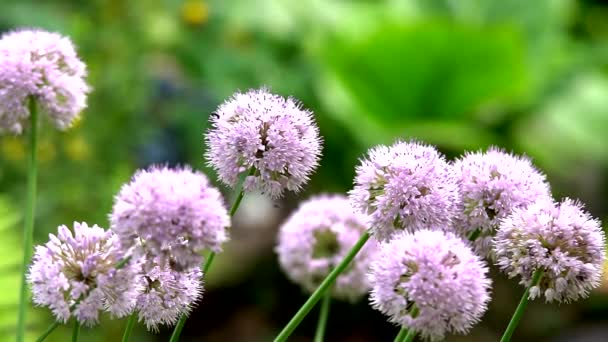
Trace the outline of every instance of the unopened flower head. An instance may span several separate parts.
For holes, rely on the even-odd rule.
[[[27,276],[28,281],[32,288],[33,300],[37,305],[49,307],[58,321],[65,323],[73,315],[82,325],[91,326],[98,322],[99,311],[106,310],[116,317],[123,317],[133,309],[137,295],[141,288],[141,278],[137,276],[139,265],[135,262],[128,263],[118,270],[116,266],[124,256],[118,245],[118,239],[111,231],[107,231],[95,225],[90,227],[85,223],[74,222],[74,234],[65,226],[60,226],[56,235],[49,234],[50,241],[36,248],[32,263]]]
[[[397,142],[391,146],[379,146],[371,149],[366,157],[356,169],[355,185],[349,194],[353,206],[371,216],[371,231],[377,239],[386,240],[396,231],[405,230],[412,232],[416,230],[431,227],[450,227],[452,218],[456,214],[459,198],[456,183],[451,167],[444,158],[434,147],[412,141],[410,142]]]
[[[161,257],[161,263],[167,262],[174,265],[175,269],[187,269],[201,264],[202,258],[199,254],[207,248],[219,253],[223,242],[228,240],[227,230],[230,220],[219,191],[211,185],[205,175],[187,168],[153,167],[147,170],[138,170],[129,184],[124,185],[116,197],[110,219],[112,228],[120,238],[121,244],[125,249],[136,245],[136,250],[142,253]]]
[[[278,254],[281,267],[291,280],[298,284],[308,291],[313,292],[332,269],[336,267],[365,232],[368,224],[368,218],[363,214],[354,212],[345,196],[337,195],[322,195],[310,199],[302,203],[298,209],[290,216],[280,229],[276,250]],[[372,240],[367,242],[346,271],[339,275],[331,292],[335,297],[348,300],[356,300],[365,294],[370,287],[366,277],[371,260],[377,248],[376,242]]]
[[[221,181],[232,187],[236,186],[240,175],[244,173],[253,172],[244,180],[244,191],[260,190],[274,199],[281,197],[284,190],[297,191],[308,181],[310,175],[317,166],[321,151],[321,140],[317,126],[310,111],[301,108],[300,104],[293,98],[285,98],[269,93],[265,88],[257,90],[251,90],[245,93],[237,93],[218,108],[211,120],[211,128],[206,135],[207,149],[206,157],[210,165],[216,170]]]
[[[453,234],[440,231],[421,230],[413,233],[403,232],[395,235],[391,241],[381,244],[380,251],[372,265],[369,277],[373,287],[370,299],[374,308],[389,316],[389,321],[409,329],[413,329],[424,338],[434,340],[441,340],[447,332],[464,334],[478,321],[486,310],[490,298],[489,294],[491,282],[487,276],[488,268],[480,258],[459,238]]]
[[[542,200],[550,200],[550,190],[544,174],[537,170],[528,158],[507,153],[493,146],[486,153],[480,152],[468,153],[453,163],[462,198],[462,207],[456,225],[460,233],[467,238],[472,234],[479,234],[474,243],[476,251],[481,255],[491,258],[492,239],[501,220],[505,218],[516,208],[523,208],[532,203]]]
[[[497,233],[494,246],[498,266],[510,277],[520,277],[520,285],[531,286],[534,273],[538,270],[544,271],[539,284],[530,289],[530,299],[544,295],[547,302],[569,302],[587,296],[590,290],[599,286],[605,258],[605,236],[600,226],[600,222],[593,218],[585,211],[580,203],[566,198],[562,203],[556,203],[544,201],[532,204],[523,209],[515,209],[512,214],[503,220]]]
[[[28,122],[30,115],[28,104],[28,98],[32,97],[40,107],[50,118],[56,127],[62,130],[69,128],[80,113],[86,106],[86,99],[89,88],[84,79],[86,75],[86,66],[78,57],[70,39],[61,35],[40,30],[21,30],[7,33],[0,38],[0,132],[8,132],[19,135]]]
[[[144,289],[137,298],[136,310],[138,311],[139,322],[144,322],[148,330],[155,332],[159,330],[159,325],[167,325],[171,326],[175,324],[182,314],[189,314],[192,308],[202,295],[202,285],[201,281],[202,273],[198,266],[192,268],[188,270],[178,271],[172,269],[166,265],[161,265],[158,258],[152,258],[151,263],[153,267],[143,267]],[[147,261],[146,265],[151,264]]]

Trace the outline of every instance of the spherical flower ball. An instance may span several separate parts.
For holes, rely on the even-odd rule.
[[[227,228],[231,222],[219,191],[210,184],[206,176],[187,167],[180,168],[152,167],[146,170],[137,171],[130,182],[124,185],[116,196],[112,212],[110,216],[111,228],[119,236],[123,249],[134,247],[140,255],[147,254],[160,257],[163,263],[167,262],[177,269],[188,269],[201,264],[202,258],[200,253],[207,248],[219,253],[222,244],[228,240]]]
[[[334,268],[340,263],[365,232],[368,224],[368,216],[353,211],[347,198],[341,195],[322,195],[313,197],[302,203],[298,209],[292,214],[280,228],[276,250],[278,254],[280,266],[290,279],[309,292],[313,292],[330,272]],[[332,289],[332,295],[337,298],[353,301],[363,296],[370,288],[369,283],[366,278],[370,263],[377,248],[375,240],[367,242],[349,266],[346,271],[339,275]]]
[[[311,111],[304,109],[294,98],[285,98],[269,93],[267,89],[263,88],[242,93],[238,92],[220,106],[211,118],[211,127],[206,136],[207,150],[206,155],[209,165],[217,171],[220,180],[233,188],[237,185],[240,175],[249,172],[244,182],[244,191],[262,191],[274,199],[281,197],[285,190],[299,191],[317,166],[321,152],[321,139]]]
[[[145,285],[144,289],[137,298],[136,309],[138,312],[138,320],[145,323],[147,329],[154,332],[158,332],[160,325],[174,325],[183,314],[189,314],[195,303],[201,298],[202,292],[202,273],[199,266],[186,270],[178,271],[160,263],[158,258],[151,258],[152,267],[146,267],[142,268],[142,273]]]
[[[373,307],[389,317],[389,321],[415,331],[424,338],[432,340],[441,340],[447,332],[466,333],[481,317],[486,310],[490,297],[489,293],[491,282],[487,275],[488,269],[484,262],[459,238],[454,234],[437,230],[420,230],[413,233],[403,232],[395,235],[391,241],[382,243],[379,252],[372,264],[369,276],[372,287],[370,299]]]
[[[539,284],[530,289],[530,299],[544,295],[546,301],[570,302],[587,296],[590,290],[599,286],[605,258],[605,235],[601,228],[600,222],[590,216],[579,202],[566,199],[560,203],[546,202],[534,203],[523,209],[515,209],[512,214],[503,220],[495,238],[494,248],[500,268],[510,277],[520,277],[520,284],[528,287],[532,285],[534,273],[539,270],[543,272]]]
[[[85,81],[86,71],[86,66],[79,58],[70,39],[55,33],[38,30],[19,30],[4,34],[0,39],[0,132],[7,132],[19,135],[28,123],[30,112],[28,101],[30,97],[35,100],[43,112],[48,115],[55,126],[62,130],[69,128],[85,107],[87,94],[91,90]]]
[[[509,215],[515,208],[523,208],[532,203],[542,200],[551,200],[550,188],[545,175],[534,167],[529,158],[507,153],[495,147],[491,147],[485,153],[481,152],[468,153],[453,163],[462,199],[462,204],[456,225],[458,230],[463,236],[468,237],[472,234],[479,235],[474,241],[475,250],[481,255],[492,258],[492,239],[499,225],[500,221]]]
[[[124,258],[124,253],[118,246],[118,239],[111,231],[107,231],[95,225],[90,227],[85,223],[75,223],[73,233],[65,226],[60,226],[57,235],[49,234],[50,241],[36,248],[32,264],[27,275],[27,280],[32,289],[34,304],[49,307],[58,321],[65,323],[73,315],[82,325],[91,326],[97,323],[100,311],[106,310],[116,317],[123,317],[132,311],[137,295],[141,288],[141,277],[137,276],[140,265],[136,262],[130,262],[118,269],[117,264]]]
[[[379,146],[372,148],[357,167],[354,188],[349,194],[353,207],[366,213],[371,217],[371,232],[378,240],[388,240],[393,233],[403,230],[411,232],[430,227],[450,227],[452,219],[456,214],[460,199],[452,169],[443,156],[434,147],[414,141],[406,142],[399,141],[390,146]]]

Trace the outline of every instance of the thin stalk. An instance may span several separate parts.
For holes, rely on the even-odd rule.
[[[541,268],[535,271],[531,285],[527,287],[512,317],[509,324],[504,333],[500,341],[501,342],[506,342],[510,341],[513,334],[527,306],[529,299],[529,294],[531,287],[538,285],[541,279],[544,272]]]
[[[61,323],[58,321],[54,321],[56,322],[53,322],[41,336],[37,338],[36,342],[42,342],[58,327]]]
[[[402,327],[399,332],[397,336],[395,337],[394,342],[402,342],[405,338],[408,333],[408,330],[404,327]]]
[[[237,187],[237,195],[231,207],[228,215],[232,218],[235,214],[240,206],[241,203],[244,196],[243,184],[247,176],[254,175],[256,169],[252,167],[247,174],[243,174],[243,175],[239,180]],[[180,334],[184,327],[187,316],[186,314],[182,314],[174,329],[174,330],[170,339],[170,342],[175,342],[179,341]],[[205,276],[209,270],[214,259],[216,253],[211,250],[203,266],[203,276]]]
[[[403,341],[404,342],[412,342],[414,339],[416,335],[416,331],[412,329],[410,330],[409,330]]]
[[[71,342],[77,342],[79,337],[80,329],[80,325],[78,321],[76,319],[74,325],[73,329]]]
[[[331,292],[327,291],[324,296],[321,306],[319,319],[314,339],[314,342],[323,342],[327,324],[329,314],[331,299]]]
[[[25,325],[27,308],[28,290],[26,275],[32,253],[34,224],[36,196],[37,174],[37,136],[38,116],[36,102],[34,98],[30,96],[29,101],[30,120],[31,124],[30,130],[29,143],[30,152],[27,178],[26,199],[24,218],[23,243],[23,256],[21,288],[19,303],[19,309],[17,325],[17,334],[16,338],[17,342],[23,342],[25,335]]]
[[[284,342],[291,334],[305,317],[333,283],[334,283],[336,279],[346,268],[365,244],[370,237],[369,233],[365,232],[345,257],[325,279],[299,310],[291,320],[283,329],[275,339],[274,342]]]
[[[136,319],[136,314],[134,313],[132,314],[131,314],[127,322],[127,324],[122,338],[122,342],[128,342],[132,332],[134,325],[135,327]]]

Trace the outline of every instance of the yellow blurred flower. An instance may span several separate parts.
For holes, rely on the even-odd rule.
[[[25,150],[25,146],[23,142],[22,137],[10,136],[6,136],[2,138],[2,157],[7,160],[12,161],[20,161],[24,160],[26,152]]]
[[[188,24],[197,26],[201,25],[207,22],[209,17],[209,9],[208,5],[206,1],[200,0],[187,0],[183,3],[181,12],[183,21]]]
[[[37,154],[38,152],[38,162],[42,163],[49,162],[54,160],[56,156],[56,148],[54,144],[48,139],[44,139],[38,143]]]
[[[90,147],[88,143],[85,138],[81,134],[76,136],[72,137],[66,142],[65,147],[66,156],[67,155],[69,159],[76,161],[82,161],[88,159],[90,155]]]

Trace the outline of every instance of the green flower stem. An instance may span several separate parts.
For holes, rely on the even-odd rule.
[[[78,321],[76,319],[74,325],[73,329],[71,342],[77,342],[79,337],[80,329],[80,325]]]
[[[274,342],[285,342],[287,339],[300,323],[329,288],[335,281],[336,279],[346,268],[365,244],[370,237],[369,233],[365,232],[345,257],[324,280],[314,293],[309,298],[290,321],[283,329],[275,339]]]
[[[510,322],[501,339],[500,342],[506,342],[510,341],[513,334],[527,306],[529,299],[529,295],[530,289],[534,286],[538,285],[545,270],[539,269],[535,271],[531,285],[526,289],[510,321]]]
[[[416,331],[412,329],[413,330],[409,330],[407,334],[403,340],[403,342],[412,342],[414,339],[416,335]]]
[[[25,335],[25,328],[26,314],[28,307],[28,289],[26,276],[32,253],[34,224],[37,177],[37,136],[38,116],[35,98],[29,97],[30,124],[29,149],[30,147],[29,163],[27,179],[26,201],[24,217],[23,244],[23,256],[21,288],[19,303],[19,309],[17,325],[17,342],[23,342]]]
[[[315,335],[314,342],[323,342],[328,319],[331,300],[331,295],[330,291],[327,291],[324,296],[321,307],[319,319]]]
[[[402,327],[399,332],[397,336],[395,337],[394,342],[402,342],[405,338],[408,333],[408,331],[406,328]]]
[[[127,322],[127,324],[122,338],[122,342],[128,342],[132,332],[134,325],[135,327],[136,319],[136,314],[134,313],[132,314],[131,314]]]
[[[247,176],[255,175],[255,168],[251,167],[248,173],[243,175],[239,180],[237,187],[237,195],[230,209],[229,214],[231,218],[235,215],[241,203],[244,196],[243,184]],[[182,314],[174,329],[174,330],[170,339],[170,342],[175,342],[179,341],[180,334],[185,324],[187,318],[187,314]],[[206,276],[215,257],[216,252],[210,251],[210,252],[204,264],[203,269],[203,276]]]
[[[54,321],[56,322],[53,322],[41,336],[37,338],[36,342],[42,342],[58,327],[61,323],[58,321]]]

